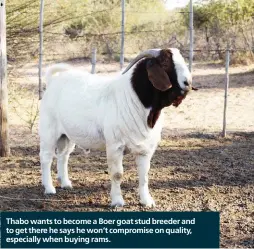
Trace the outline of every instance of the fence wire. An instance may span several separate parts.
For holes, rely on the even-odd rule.
[[[228,32],[228,39],[206,33],[205,29],[194,30],[193,69],[193,85],[199,88],[198,92],[193,93],[177,108],[166,108],[166,131],[174,133],[188,132],[207,133],[214,132],[221,133],[223,126],[224,100],[227,95],[227,131],[252,131],[254,122],[252,117],[254,97],[252,87],[253,68],[251,64],[253,57],[254,45],[253,28],[253,23],[245,25],[244,36],[235,36]],[[121,16],[120,1],[111,8],[106,8],[79,15],[61,14],[57,19],[44,21],[44,47],[43,54],[44,58],[42,72],[44,73],[47,66],[54,63],[65,62],[83,70],[107,76],[119,73],[120,69],[121,18],[119,18],[119,26],[116,30],[110,27],[102,28],[97,24],[92,32],[85,29],[79,30],[68,24],[56,29],[60,23],[65,23],[70,21],[74,23],[81,18],[92,17],[105,14]],[[167,21],[163,20],[163,11],[152,11],[143,9],[131,10],[126,9],[124,58],[125,56],[125,66],[141,51],[150,48],[162,48],[175,47],[179,48],[187,63],[189,56],[189,26],[182,23],[177,15],[189,17],[190,11],[181,11],[177,10],[171,11]],[[9,38],[19,35],[18,50],[22,58],[22,69],[15,67],[16,62],[10,54],[9,62],[12,68],[11,80],[21,82],[24,88],[31,89],[31,85],[36,86],[38,80],[36,71],[39,51],[38,38],[33,37],[28,48],[26,43],[21,44],[29,35],[36,31],[36,27],[28,27],[18,31],[14,29],[9,30]],[[229,66],[229,84],[228,95],[224,91],[226,79],[225,59],[227,50],[230,54],[231,59],[229,64],[241,64],[240,68]],[[133,25],[127,17],[145,15],[148,25]],[[45,11],[51,12],[50,5],[46,0]],[[153,16],[156,16],[157,24],[152,24]],[[32,95],[36,97],[36,88],[34,86]],[[18,11],[13,4],[12,11]],[[42,88],[46,88],[45,81]],[[16,17],[9,21],[15,21]],[[226,47],[229,42],[230,48]],[[29,4],[34,4],[32,0]],[[250,100],[246,104],[246,99]]]

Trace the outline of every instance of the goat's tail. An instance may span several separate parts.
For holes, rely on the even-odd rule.
[[[47,85],[49,85],[53,76],[61,72],[63,72],[68,70],[72,67],[70,65],[66,64],[55,64],[57,65],[50,66],[46,71],[46,72],[45,76]]]

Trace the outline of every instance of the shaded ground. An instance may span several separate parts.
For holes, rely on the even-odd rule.
[[[242,133],[231,135],[227,139],[195,133],[180,137],[167,137],[162,142],[152,161],[152,167],[150,173],[150,188],[158,206],[153,210],[176,211],[219,211],[221,216],[221,247],[254,247],[254,202],[253,198],[254,188],[253,184],[254,174],[254,133]],[[38,154],[38,147],[13,147],[14,157],[7,159],[1,159],[0,210],[23,211],[35,210],[40,211],[50,210],[87,211],[110,211],[108,194],[110,189],[108,177],[105,153],[101,152],[93,152],[87,157],[77,151],[72,156],[70,162],[70,176],[75,187],[71,190],[63,190],[57,187],[57,195],[50,197],[44,196],[42,187],[40,185],[40,170]],[[122,187],[125,200],[127,205],[121,210],[132,211],[141,211],[145,209],[138,204],[137,187],[137,175],[132,156],[127,155],[124,162],[125,173]],[[54,171],[56,174],[56,168],[54,163]]]
[[[231,132],[225,140],[219,136],[222,126],[224,70],[220,67],[212,67],[207,71],[208,66],[202,65],[194,72],[195,85],[202,89],[189,96],[179,108],[167,108],[166,113],[166,122],[161,143],[153,158],[150,173],[150,189],[157,205],[153,210],[174,211],[219,211],[221,216],[221,247],[242,247],[249,248],[254,247],[254,116],[254,95],[253,84],[254,74],[249,72],[249,68],[237,68],[232,71],[228,110],[228,127]],[[85,211],[113,211],[109,206],[109,194],[110,186],[107,173],[106,157],[104,152],[92,152],[87,157],[77,148],[72,155],[70,161],[70,178],[72,179],[74,188],[70,190],[63,190],[57,187],[57,194],[53,196],[45,196],[40,185],[40,172],[38,139],[37,132],[31,134],[16,117],[14,113],[11,113],[11,131],[12,157],[8,158],[0,158],[0,210],[23,211],[35,210],[40,211],[48,210]],[[126,205],[121,211],[144,211],[143,207],[139,205],[137,193],[137,174],[132,155],[126,155],[124,162],[124,180],[122,187]],[[56,175],[56,166],[54,161],[54,180]],[[29,79],[33,84],[33,75]]]

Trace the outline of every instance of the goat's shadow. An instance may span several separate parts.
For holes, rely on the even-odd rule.
[[[197,133],[192,133],[182,136],[181,139],[192,139],[196,140],[193,148],[187,146],[182,148],[179,143],[180,148],[161,147],[155,154],[152,163],[154,163],[153,167],[159,170],[162,167],[169,168],[168,173],[169,171],[172,175],[176,174],[189,175],[189,179],[178,180],[180,178],[173,179],[170,176],[170,180],[166,181],[163,179],[154,179],[151,183],[154,188],[169,188],[178,187],[182,188],[203,187],[209,187],[214,185],[221,186],[252,186],[254,177],[254,132],[237,132],[231,138],[222,139],[212,135]],[[211,146],[201,147],[203,139],[212,141]],[[214,140],[217,144],[212,144]]]
[[[98,210],[102,210],[106,211],[112,208],[108,205],[102,203],[101,198],[105,199],[108,195],[108,190],[95,183],[96,184],[83,186],[76,186],[72,189],[61,189],[58,185],[56,188],[57,193],[54,195],[44,195],[44,189],[41,185],[31,186],[22,185],[16,186],[2,187],[0,190],[0,209],[7,211],[7,210],[14,211],[56,211],[54,210],[63,211],[69,210],[82,211],[91,209]],[[91,199],[91,192],[93,196]]]

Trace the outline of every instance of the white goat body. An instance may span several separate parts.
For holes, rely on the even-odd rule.
[[[39,131],[40,137],[40,155],[42,174],[42,183],[45,188],[45,193],[55,193],[51,175],[51,165],[54,154],[57,148],[57,160],[58,178],[63,188],[72,188],[68,175],[68,162],[69,156],[76,144],[85,149],[96,149],[106,146],[107,160],[111,182],[111,192],[112,206],[124,206],[120,185],[122,180],[123,170],[122,162],[124,150],[126,146],[135,156],[139,177],[139,188],[140,202],[147,206],[155,205],[148,188],[148,173],[152,156],[161,137],[162,124],[163,116],[161,110],[172,103],[180,93],[180,102],[191,88],[191,75],[178,50],[172,49],[160,50],[156,49],[143,52],[136,57],[123,74],[112,77],[104,77],[90,74],[63,64],[56,65],[49,68],[46,75],[47,89],[41,102]],[[136,64],[142,57],[146,59]]]
[[[146,109],[139,100],[130,83],[130,79],[132,70],[125,74],[117,76],[114,79],[95,75],[75,69],[66,65],[56,65],[48,69],[46,80],[48,85],[42,100],[40,112],[40,128],[39,126],[41,154],[42,162],[46,160],[45,165],[49,165],[56,144],[61,135],[65,134],[71,142],[83,148],[97,149],[106,145],[108,161],[112,160],[121,161],[121,154],[126,145],[134,154],[147,156],[151,158],[160,139],[162,126],[162,114],[153,129],[147,127],[147,117],[150,109]],[[62,187],[71,187],[70,181],[66,175],[67,169],[67,162],[61,163],[64,159],[58,158],[58,177],[61,179]],[[55,193],[55,189],[49,176],[50,166],[44,166],[43,183],[47,193]],[[112,205],[123,205],[123,199],[117,195],[116,199],[111,192],[112,201]],[[142,199],[144,204],[153,205],[154,203],[148,192]],[[118,169],[116,173],[122,174],[122,169]],[[73,147],[71,143],[71,149],[64,152],[68,154]],[[117,169],[122,166],[116,166]]]
[[[159,140],[161,129],[161,122],[157,122],[155,129],[150,129],[147,125],[147,117],[150,111],[143,107],[132,87],[130,83],[130,74],[118,76],[114,79],[95,75],[72,68],[65,65],[55,65],[48,70],[52,71],[59,70],[58,75],[54,76],[48,73],[47,76],[48,88],[44,95],[40,111],[43,118],[44,122],[40,124],[40,132],[46,124],[46,116],[50,124],[54,124],[54,133],[53,137],[57,140],[63,133],[72,141],[79,146],[86,149],[90,148],[94,149],[98,149],[105,146],[105,144],[114,144],[116,149],[120,146],[126,146],[135,153],[149,153],[154,146]]]

